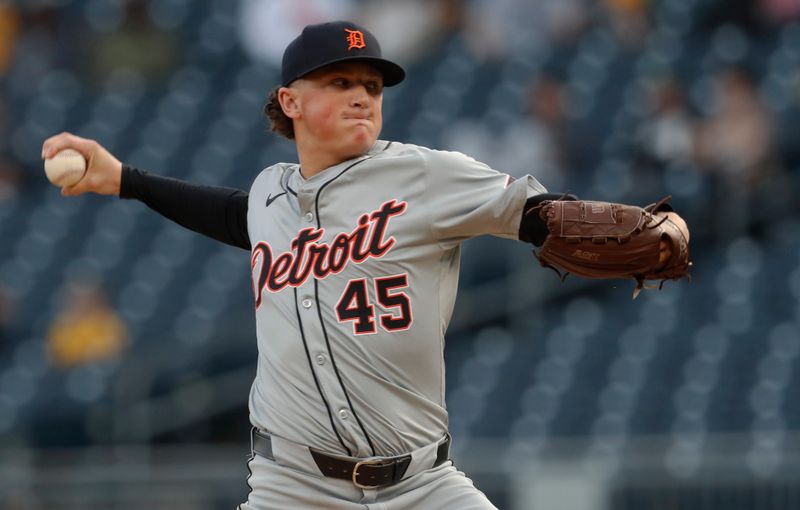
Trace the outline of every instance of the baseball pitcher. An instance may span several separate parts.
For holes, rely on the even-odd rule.
[[[533,243],[542,264],[590,277],[634,278],[641,289],[646,279],[681,278],[688,268],[688,229],[680,217],[661,203],[647,208],[578,200],[570,196],[551,194],[532,176],[516,180],[462,154],[380,139],[383,90],[404,80],[404,69],[383,57],[377,40],[367,29],[346,21],[307,26],[284,52],[281,84],[271,92],[265,110],[274,131],[296,142],[299,163],[279,163],[262,170],[248,191],[196,185],[155,175],[123,164],[96,143],[64,132],[44,142],[44,158],[70,147],[83,153],[89,164],[83,180],[62,190],[68,196],[92,192],[139,200],[185,227],[249,251],[259,356],[248,404],[252,423],[249,494],[241,509],[376,509],[386,510],[489,509],[496,508],[449,459],[450,438],[445,400],[443,353],[444,337],[456,296],[461,242],[486,233]]]

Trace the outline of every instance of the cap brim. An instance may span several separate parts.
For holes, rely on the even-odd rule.
[[[388,87],[395,86],[403,81],[406,74],[404,69],[399,65],[388,60],[376,57],[360,56],[352,56],[330,61],[308,70],[303,74],[292,78],[283,85],[287,86],[292,82],[303,77],[314,71],[333,64],[344,62],[363,62],[373,66],[380,71],[383,76],[384,81],[383,86]]]

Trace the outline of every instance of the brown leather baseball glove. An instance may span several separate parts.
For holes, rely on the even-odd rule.
[[[644,208],[636,206],[604,202],[562,200],[544,201],[528,213],[538,213],[547,226],[549,232],[539,252],[534,252],[542,265],[554,269],[562,279],[569,273],[591,278],[632,278],[638,282],[633,294],[634,299],[643,288],[653,288],[644,284],[645,280],[661,280],[659,289],[667,279],[677,280],[685,277],[691,279],[688,271],[692,264],[689,259],[689,232],[685,222],[665,203],[672,197],[667,197]]]

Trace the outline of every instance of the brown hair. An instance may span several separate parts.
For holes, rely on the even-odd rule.
[[[268,98],[263,110],[265,115],[270,120],[270,130],[290,140],[294,140],[295,136],[293,121],[283,111],[278,98],[278,92],[281,87],[277,87],[269,93]]]

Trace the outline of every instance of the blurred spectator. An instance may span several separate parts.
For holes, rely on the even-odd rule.
[[[517,176],[530,173],[540,179],[548,188],[559,189],[568,184],[570,175],[574,176],[586,168],[587,160],[591,158],[591,137],[568,119],[565,108],[565,85],[561,79],[553,75],[543,74],[530,85],[526,107],[527,115],[518,122],[508,125],[504,132],[503,146],[501,151],[502,159],[498,166]]]
[[[759,99],[752,77],[743,68],[732,68],[722,72],[717,76],[715,98],[712,115],[701,123],[697,139],[697,155],[700,163],[723,180],[739,187],[747,187],[764,181],[774,174],[780,165],[774,137],[775,131],[773,120]]]
[[[11,85],[14,92],[21,95],[34,93],[36,89],[32,84],[37,84],[47,73],[62,66],[67,63],[70,48],[74,48],[74,44],[62,44],[60,39],[64,36],[63,27],[63,19],[59,10],[53,7],[43,5],[26,7],[18,12],[22,14],[20,31],[13,48],[13,59],[10,70],[13,78]]]
[[[693,142],[695,123],[689,110],[684,91],[680,83],[672,79],[664,79],[655,83],[650,90],[650,101],[648,115],[638,129],[637,135],[640,152],[640,163],[645,167],[661,170],[674,163],[690,163],[693,158]]]
[[[722,72],[716,77],[715,94],[712,114],[700,124],[696,141],[696,152],[698,163],[715,177],[716,193],[715,202],[722,205],[715,209],[714,228],[718,237],[725,238],[745,231],[759,221],[758,215],[768,211],[766,207],[755,208],[751,198],[759,191],[764,189],[779,173],[781,166],[775,138],[775,127],[772,119],[759,99],[753,79],[743,68],[733,68]]]
[[[439,17],[438,22],[443,32],[450,34],[458,33],[464,28],[468,15],[468,9],[465,0],[438,0],[439,7],[438,12]]]
[[[306,25],[334,20],[345,20],[353,18],[355,3],[351,0],[241,0],[239,16],[241,44],[250,57],[256,61],[279,67],[281,62],[284,48]],[[369,27],[371,31],[377,32],[373,27]]]
[[[562,189],[565,185],[575,192],[574,183],[569,180],[590,168],[594,161],[594,137],[568,119],[565,107],[565,86],[562,79],[550,74],[542,74],[530,84],[527,95],[524,116],[503,126],[492,127],[484,123],[459,120],[443,136],[443,144],[447,149],[463,152],[517,178],[526,174],[534,175],[549,189]]]
[[[468,17],[465,23],[465,34],[470,45],[477,56],[493,57],[506,55],[516,50],[525,51],[532,47],[548,46],[552,43],[557,46],[571,46],[589,23],[589,0],[474,0],[467,3],[469,6]]]
[[[12,344],[11,340],[13,335],[13,325],[17,306],[16,299],[9,289],[5,285],[0,282],[0,352],[4,352],[8,346]]]
[[[406,0],[399,2],[395,0],[374,0],[365,3],[364,7],[356,15],[380,40],[383,53],[392,56],[401,63],[408,66],[418,59],[426,55],[450,34],[461,28],[463,21],[463,3],[458,0]]]
[[[0,206],[7,202],[11,201],[17,197],[22,187],[24,175],[20,166],[15,160],[5,157],[0,154]]]
[[[800,3],[796,0],[760,0],[760,6],[763,13],[769,22],[776,24],[780,24],[800,20]]]
[[[12,113],[10,107],[9,102],[3,94],[4,90],[0,89],[0,159],[9,151],[9,140],[11,137],[11,127],[12,123],[11,116]]]
[[[648,4],[648,0],[606,0],[604,6],[608,15],[610,25],[618,40],[622,42],[626,47],[639,48],[646,41],[650,28],[647,14]]]
[[[711,33],[717,28],[731,24],[740,28],[752,36],[761,36],[770,34],[771,17],[775,14],[788,11],[790,3],[797,4],[796,0],[726,0],[709,3],[705,17],[705,28]]]
[[[104,292],[99,284],[89,280],[82,280],[68,284],[64,298],[62,310],[49,329],[47,339],[49,356],[53,365],[62,368],[69,368],[81,365],[117,359],[128,341],[128,330],[118,315],[109,305]]]
[[[19,33],[20,26],[19,12],[6,0],[0,0],[0,76],[4,76],[7,72],[11,64],[16,39]]]
[[[160,29],[150,19],[146,2],[142,0],[131,0],[125,6],[124,21],[119,29],[96,35],[89,43],[92,78],[102,83],[110,74],[119,69],[132,70],[151,82],[165,79],[174,68],[178,61],[180,52],[178,41],[173,34]]]
[[[466,154],[499,170],[511,173],[510,169],[501,167],[498,162],[502,149],[498,137],[498,132],[492,130],[486,122],[468,118],[458,118],[442,133],[441,144],[445,150],[457,151]]]

